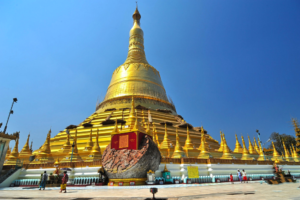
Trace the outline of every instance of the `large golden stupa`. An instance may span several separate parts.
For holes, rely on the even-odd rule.
[[[111,140],[111,134],[114,128],[116,119],[118,122],[119,128],[123,129],[130,112],[132,99],[134,99],[136,113],[140,124],[144,127],[150,129],[158,146],[162,143],[161,156],[171,156],[180,144],[184,153],[177,154],[188,157],[196,157],[200,154],[201,127],[194,127],[177,114],[175,106],[168,100],[165,89],[163,85],[159,71],[149,64],[146,58],[144,47],[144,33],[140,26],[141,15],[136,7],[133,17],[133,26],[130,31],[128,56],[124,63],[114,70],[105,98],[102,103],[98,104],[96,110],[91,116],[87,118],[75,128],[69,130],[70,136],[66,133],[66,129],[50,139],[50,131],[43,146],[33,152],[36,158],[32,163],[36,164],[59,159],[67,162],[65,158],[70,159],[73,141],[79,153],[75,155],[81,157],[74,160],[89,160],[89,157],[92,153],[92,148],[96,141],[96,135],[99,134],[98,143],[102,153]],[[206,144],[211,152],[219,148],[219,143],[211,137],[204,131],[206,139]],[[178,135],[178,142],[176,146],[176,132]],[[45,156],[50,158],[45,160]]]

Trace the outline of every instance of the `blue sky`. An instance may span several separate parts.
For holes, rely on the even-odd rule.
[[[300,1],[281,1],[235,0],[229,1],[215,0],[199,1],[143,0],[138,2],[141,15],[141,26],[144,31],[145,49],[148,62],[160,72],[167,93],[174,101],[178,114],[182,115],[186,121],[196,126],[203,126],[215,139],[220,140],[219,131],[223,130],[230,148],[234,148],[235,141],[234,134],[254,137],[256,128],[260,130],[264,142],[273,131],[294,135],[290,117],[300,118],[300,85],[299,81],[300,67]],[[0,5],[0,73],[1,77],[0,92],[0,121],[5,124],[13,97],[17,97],[19,101],[14,105],[14,112],[8,125],[8,132],[21,131],[20,150],[24,144],[30,131],[34,149],[41,146],[45,140],[47,133],[51,126],[53,136],[70,124],[78,124],[95,111],[96,101],[104,98],[113,71],[126,60],[128,47],[129,31],[132,25],[132,15],[135,9],[135,1],[79,1],[33,1],[17,1],[1,0]]]

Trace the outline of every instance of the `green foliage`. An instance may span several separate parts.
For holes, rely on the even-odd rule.
[[[284,155],[285,151],[284,153],[283,141],[285,144],[287,149],[290,150],[291,145],[293,144],[294,146],[296,145],[296,141],[293,135],[280,134],[275,132],[273,132],[270,137],[270,138],[274,143],[276,150],[282,155]],[[269,146],[269,148],[273,149],[272,142]]]

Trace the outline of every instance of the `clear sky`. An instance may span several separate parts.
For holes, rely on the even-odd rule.
[[[145,49],[148,62],[160,72],[167,93],[174,101],[178,114],[182,115],[187,122],[195,126],[203,125],[210,135],[220,141],[219,131],[223,130],[229,145],[233,150],[235,142],[234,134],[255,136],[258,128],[265,142],[273,131],[294,135],[294,131],[291,122],[291,117],[300,118],[300,11],[300,1],[252,0],[206,0],[183,1],[169,0],[139,0],[138,4],[141,15],[141,26],[144,31]],[[126,60],[128,47],[129,31],[132,25],[132,15],[135,9],[135,1],[122,1],[116,0],[102,1],[98,0],[82,1],[39,0],[21,1],[1,0],[0,5],[0,121],[5,124],[13,97],[20,99],[14,106],[14,113],[11,117],[8,126],[8,133],[21,131],[19,150],[23,147],[30,131],[34,150],[44,143],[48,129],[52,128],[52,137],[71,124],[78,124],[94,112],[97,99],[102,100],[106,93],[113,71]]]

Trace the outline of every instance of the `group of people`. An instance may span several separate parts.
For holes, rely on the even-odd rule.
[[[64,171],[62,179],[62,182],[60,188],[60,194],[63,190],[65,194],[66,192],[66,187],[68,180],[68,176],[67,171]],[[45,173],[41,175],[40,185],[39,186],[39,190],[41,190],[43,188],[44,191],[45,189],[48,178],[48,175],[46,171],[43,172]]]
[[[247,182],[248,183],[247,175],[244,169],[243,168],[242,173],[238,168],[237,173],[237,177],[238,175],[239,179],[241,182],[242,184],[243,182],[246,183]],[[233,181],[233,176],[234,175],[230,174],[230,181],[233,185],[234,182]]]

